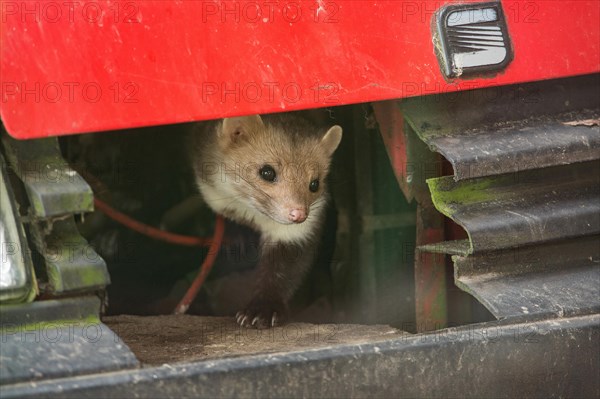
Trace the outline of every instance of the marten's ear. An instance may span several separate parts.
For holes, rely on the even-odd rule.
[[[264,123],[259,115],[254,115],[250,116],[237,117],[229,118],[225,118],[223,121],[222,126],[219,132],[219,138],[229,140],[235,142],[247,135],[253,134],[262,130],[265,129]]]
[[[323,147],[329,156],[331,156],[337,148],[342,138],[342,129],[339,125],[335,125],[329,129],[321,139],[321,143]]]

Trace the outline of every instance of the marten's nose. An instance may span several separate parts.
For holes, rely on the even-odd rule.
[[[295,223],[301,223],[306,220],[307,216],[306,212],[304,209],[300,209],[296,208],[298,209],[293,209],[290,211],[288,216],[289,220]]]

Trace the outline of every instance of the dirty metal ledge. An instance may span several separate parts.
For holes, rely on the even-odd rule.
[[[267,354],[189,363],[185,363],[83,376],[76,379],[61,379],[1,387],[3,399],[28,398],[169,397],[223,398],[246,397],[280,398],[285,397],[330,397],[347,398],[368,397],[391,398],[440,397],[512,397],[535,398],[568,397],[597,397],[600,393],[599,371],[600,314],[560,319],[532,321],[491,322],[442,330],[428,334],[411,335],[379,342],[337,346],[309,351]]]

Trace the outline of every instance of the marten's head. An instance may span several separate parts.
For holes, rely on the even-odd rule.
[[[318,128],[305,119],[289,114],[254,116],[227,118],[217,127],[216,150],[220,153],[218,157],[222,162],[219,185],[235,198],[232,206],[243,205],[281,224],[296,224],[305,222],[316,209],[326,205],[325,180],[328,173],[332,155],[340,143],[342,136],[342,127],[335,125],[327,130]]]

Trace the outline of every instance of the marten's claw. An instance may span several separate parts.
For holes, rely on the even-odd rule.
[[[275,327],[281,324],[283,317],[286,313],[286,309],[284,304],[271,302],[254,301],[243,311],[241,311],[236,314],[236,322],[243,327],[263,329],[268,328]]]

